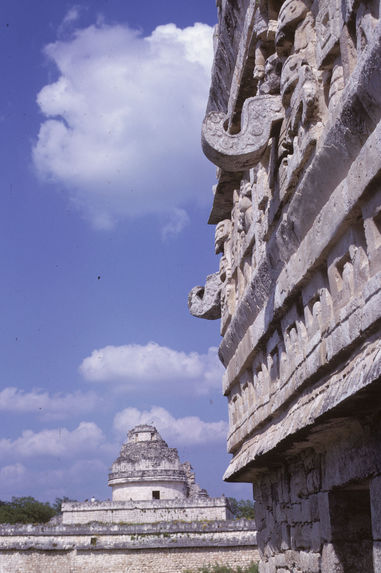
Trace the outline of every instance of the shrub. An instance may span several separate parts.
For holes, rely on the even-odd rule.
[[[228,499],[229,506],[233,514],[234,518],[238,519],[243,518],[250,519],[254,519],[255,517],[254,505],[255,505],[253,500],[245,499],[247,500],[238,500],[230,496]]]
[[[44,523],[50,520],[56,513],[55,509],[48,503],[40,502],[32,497],[12,497],[12,501],[8,502],[0,501],[0,523],[8,523],[12,524],[17,523]]]

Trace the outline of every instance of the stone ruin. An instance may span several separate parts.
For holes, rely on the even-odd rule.
[[[108,484],[112,489],[112,501],[107,501],[67,502],[62,504],[62,524],[82,524],[96,521],[104,523],[154,523],[160,521],[172,521],[181,519],[185,521],[216,520],[231,520],[232,516],[227,500],[224,496],[216,498],[209,497],[208,493],[196,483],[191,464],[187,462],[181,463],[177,449],[170,448],[153,425],[139,425],[128,432],[127,441],[122,445],[120,453],[110,469]]]
[[[108,482],[112,489],[112,501],[173,499],[200,498],[208,498],[208,493],[195,482],[195,475],[189,462],[180,463],[177,449],[168,447],[167,443],[162,438],[156,428],[150,425],[139,425],[128,432],[128,439],[122,446],[120,454],[116,461],[112,464]]]
[[[139,425],[130,431],[117,459],[112,465],[109,476],[109,484],[112,488],[112,501],[67,502],[62,504],[62,520],[53,519],[48,524],[34,525],[30,524],[0,525],[0,573],[26,572],[31,573],[115,573],[121,571],[132,573],[178,573],[191,569],[196,570],[216,563],[233,567],[245,567],[259,558],[256,543],[256,526],[253,520],[233,520],[226,497],[212,498],[197,484],[189,461],[181,464],[176,448],[170,448],[152,425]]]
[[[218,354],[226,369],[222,389],[228,400],[229,420],[228,450],[233,455],[224,479],[253,483],[261,573],[326,573],[381,572],[381,351],[380,338],[381,284],[381,42],[380,5],[376,0],[217,0],[218,22],[215,33],[215,57],[207,112],[202,128],[203,153],[217,166],[217,179],[209,223],[216,225],[215,252],[221,255],[218,271],[208,276],[204,286],[192,289],[188,300],[191,314],[208,319],[220,319],[222,339]]]

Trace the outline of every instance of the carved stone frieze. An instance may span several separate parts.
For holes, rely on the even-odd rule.
[[[241,183],[239,199],[239,211],[238,226],[238,230],[241,234],[246,235],[250,228],[253,219],[252,208],[252,186],[250,182],[246,182],[242,181]]]
[[[301,0],[286,0],[281,6],[278,19],[278,25],[275,40],[278,56],[286,57],[289,55],[293,48],[295,40],[295,30],[300,22],[304,20],[309,9],[308,3]]]
[[[295,186],[296,180],[302,167],[308,160],[315,147],[321,128],[319,109],[318,83],[313,69],[303,61],[299,54],[295,54],[288,57],[283,66],[281,80],[281,92],[283,103],[286,109],[286,116],[282,126],[279,141],[279,175],[280,191],[282,198],[289,189]]]
[[[316,20],[316,32],[317,36],[316,55],[317,64],[318,68],[330,67],[337,56],[339,52],[339,41],[343,24],[342,15],[340,9],[340,2],[337,0],[322,0],[319,4],[319,9]]]
[[[232,235],[232,223],[230,219],[226,219],[219,222],[216,227],[215,236],[215,250],[216,254],[222,253],[220,261],[219,274],[221,285],[221,295],[220,299],[221,307],[221,334],[225,331],[230,321],[234,311],[235,299],[235,292],[234,281],[232,275],[232,253],[231,249]]]

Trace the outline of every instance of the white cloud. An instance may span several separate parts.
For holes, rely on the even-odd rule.
[[[128,430],[139,424],[152,424],[158,429],[164,439],[175,445],[208,445],[215,442],[222,442],[226,440],[228,425],[225,421],[211,422],[206,422],[195,416],[189,416],[181,418],[174,418],[168,411],[161,407],[153,406],[150,411],[140,411],[135,408],[127,408],[115,415],[114,422],[114,427],[120,435],[125,435]]]
[[[180,352],[150,341],[146,346],[139,345],[109,346],[93,351],[89,357],[85,358],[80,366],[80,372],[88,381],[97,382],[113,382],[130,390],[146,392],[148,388],[152,390],[167,390],[176,385],[176,392],[191,392],[197,394],[204,394],[221,387],[223,368],[218,358],[216,348],[210,347],[207,354]]]
[[[69,28],[76,22],[79,20],[80,14],[80,7],[78,6],[72,6],[67,12],[61,24],[58,29],[58,35],[64,34],[67,30]]]
[[[48,419],[62,419],[66,417],[87,412],[93,411],[101,402],[94,392],[77,392],[65,394],[59,393],[51,395],[47,392],[39,390],[35,390],[28,392],[12,387],[8,387],[0,391],[0,411],[5,411],[25,413],[27,412],[36,413],[41,417]]]
[[[182,209],[174,209],[170,216],[168,221],[162,229],[162,238],[165,240],[173,238],[179,234],[190,222],[189,218],[186,212]]]
[[[0,455],[5,456],[15,456],[23,458],[28,458],[34,456],[38,456],[73,457],[79,454],[84,453],[93,452],[103,446],[107,447],[102,430],[95,423],[89,422],[81,422],[78,427],[71,431],[66,428],[47,429],[39,432],[34,432],[30,430],[23,431],[20,437],[14,440],[4,438],[0,440]]]
[[[0,468],[0,484],[6,484],[18,482],[22,480],[26,473],[26,469],[24,465],[20,463],[8,465]]]
[[[149,37],[142,37],[140,33],[125,26],[100,24],[77,30],[69,41],[58,41],[47,46],[45,51],[49,59],[57,66],[60,75],[57,81],[44,87],[38,95],[37,102],[44,116],[33,152],[35,166],[43,178],[62,184],[69,192],[73,200],[97,228],[111,228],[120,218],[141,216],[150,213],[169,213],[174,209],[184,207],[190,201],[208,200],[204,182],[211,168],[202,155],[200,148],[200,128],[206,105],[212,56],[212,28],[200,22],[182,30],[171,24],[157,27]],[[74,11],[68,15],[71,22],[79,15]]]
[[[71,23],[78,20],[79,16],[79,6],[74,6],[70,8],[66,14],[63,21],[64,24],[69,23]]]
[[[90,479],[90,476],[99,476],[100,480],[106,481],[107,477],[108,465],[99,459],[82,459],[74,462],[72,465],[65,466],[58,469],[48,469],[42,472],[33,470],[29,470],[33,481],[47,488],[66,488],[57,492],[56,496],[67,495],[67,484],[80,484],[86,487],[87,483]],[[50,494],[49,497],[55,497]]]
[[[47,462],[44,467],[40,462],[36,467],[27,467],[20,463],[8,465],[0,469],[0,489],[2,499],[18,496],[31,495],[35,496],[40,500],[53,500],[58,497],[68,496],[75,499],[89,498],[98,491],[101,492],[107,479],[108,464],[98,459],[82,459],[70,464],[67,459],[59,468],[52,469]]]

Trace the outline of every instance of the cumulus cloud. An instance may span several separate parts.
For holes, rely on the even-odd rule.
[[[70,40],[51,43],[45,49],[45,53],[59,70],[58,81],[45,86],[38,94],[37,102],[45,118],[40,127],[38,138],[33,148],[33,157],[36,168],[43,178],[61,184],[68,190],[73,201],[98,228],[111,228],[120,218],[141,216],[150,213],[171,214],[172,210],[184,208],[188,202],[201,201],[205,196],[205,178],[210,177],[211,168],[200,152],[200,126],[205,110],[212,57],[212,28],[200,22],[182,30],[171,24],[158,26],[148,38],[126,26],[99,24],[76,31]],[[170,225],[168,233],[179,232],[186,221],[183,215],[182,224]],[[73,22],[78,15],[75,10],[67,16]]]
[[[74,415],[93,411],[101,402],[94,392],[77,392],[65,394],[61,393],[52,394],[39,390],[34,390],[31,392],[26,392],[20,389],[13,387],[8,387],[0,391],[0,411],[6,411],[24,413],[37,413],[41,417],[48,419],[62,419]]]
[[[143,345],[107,346],[101,349],[94,350],[90,356],[85,358],[80,366],[80,371],[86,380],[93,382],[114,382],[120,387],[135,391],[160,390],[171,389],[175,383],[177,392],[190,392],[201,395],[220,388],[223,371],[223,367],[219,361],[216,347],[211,347],[206,354],[200,354],[196,352],[184,353],[158,344],[153,342]]]
[[[95,423],[89,422],[81,422],[78,427],[71,431],[66,428],[47,429],[37,432],[30,430],[23,431],[20,437],[14,440],[4,438],[0,440],[0,455],[4,456],[8,455],[24,458],[35,456],[53,456],[58,457],[65,456],[69,457],[84,453],[92,452],[103,446],[106,446],[104,435],[102,431]]]
[[[107,475],[108,465],[101,460],[95,458],[78,460],[71,463],[67,460],[58,468],[51,468],[48,462],[44,468],[40,462],[37,466],[26,466],[20,463],[7,465],[0,469],[0,490],[2,494],[2,499],[14,496],[32,495],[41,500],[53,500],[58,497],[68,496],[75,499],[88,498],[100,491]]]
[[[74,23],[78,21],[80,16],[80,6],[72,6],[67,12],[61,24],[58,29],[58,36],[60,36],[64,34],[68,29],[72,27]]]
[[[15,464],[7,465],[0,468],[0,483],[8,484],[18,482],[24,477],[26,473],[26,469],[24,465],[20,463]]]
[[[30,475],[33,482],[46,488],[65,488],[55,494],[58,496],[67,495],[67,486],[68,482],[72,486],[75,484],[86,486],[91,476],[98,476],[105,479],[107,475],[108,465],[99,459],[83,459],[75,461],[72,465],[68,464],[67,466],[56,469],[48,469],[42,472],[33,470],[29,470]],[[84,476],[90,476],[85,479]],[[50,495],[49,497],[55,497]]]
[[[170,215],[167,223],[163,226],[162,231],[162,238],[165,240],[171,239],[177,235],[188,225],[190,221],[188,215],[185,210],[181,209],[174,209]]]
[[[224,421],[212,422],[206,422],[195,416],[189,416],[181,418],[174,418],[165,408],[154,406],[148,411],[140,411],[135,408],[127,408],[115,415],[114,422],[114,427],[119,434],[125,435],[128,430],[139,424],[150,424],[155,426],[159,431],[163,437],[171,443],[178,445],[208,445],[215,442],[223,442],[226,438],[228,428],[228,424]]]

